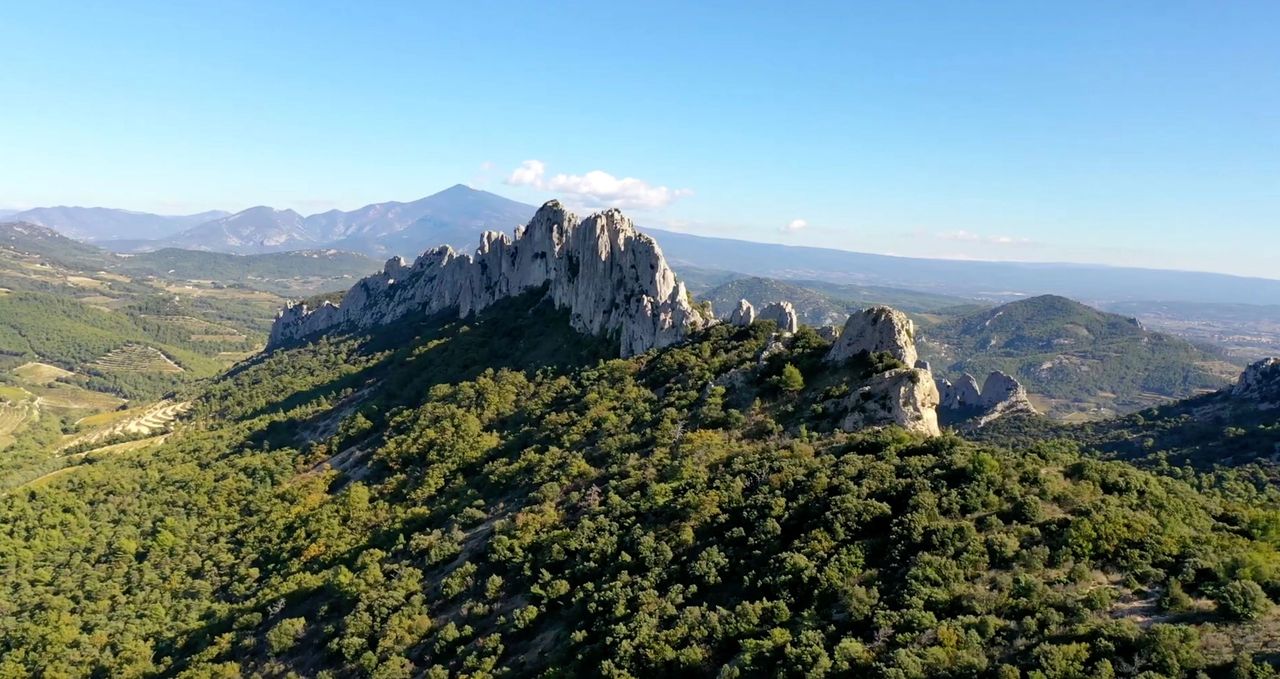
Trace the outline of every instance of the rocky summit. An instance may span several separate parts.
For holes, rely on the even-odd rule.
[[[627,357],[674,343],[712,322],[710,316],[692,305],[684,285],[678,281],[654,239],[636,231],[633,223],[618,210],[609,210],[580,219],[555,200],[542,205],[527,226],[515,230],[514,237],[487,231],[474,255],[463,255],[446,245],[426,252],[411,265],[399,258],[389,259],[382,272],[361,280],[347,292],[339,306],[327,302],[313,310],[304,304],[288,305],[279,315],[270,333],[269,348],[331,331],[368,329],[412,316],[452,312],[464,318],[502,300],[547,285],[549,302],[569,312],[574,329],[597,336],[618,335],[620,355]]]
[[[828,362],[839,362],[863,352],[870,354],[882,352],[887,353],[908,366],[915,366],[918,359],[918,353],[916,348],[914,324],[904,313],[886,306],[875,306],[851,315],[827,356]]]
[[[1244,370],[1236,384],[1230,390],[1233,397],[1253,400],[1265,405],[1280,404],[1280,357],[1272,357],[1253,363]]]

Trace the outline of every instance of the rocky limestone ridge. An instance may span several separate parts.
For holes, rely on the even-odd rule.
[[[779,333],[794,334],[799,328],[799,324],[797,314],[792,304],[786,301],[767,304],[761,311],[755,320],[766,321],[773,321],[777,324]]]
[[[834,343],[824,359],[829,363],[839,364],[864,352],[868,354],[883,352],[891,355],[906,365],[877,374],[863,384],[856,386],[839,403],[841,414],[840,427],[847,431],[894,423],[908,430],[930,436],[941,435],[937,411],[940,395],[927,363],[918,359],[913,323],[904,313],[888,307],[877,306],[852,314],[837,335],[833,329]]]
[[[884,352],[892,355],[907,366],[916,366],[918,354],[915,344],[915,331],[913,322],[903,313],[886,306],[875,306],[851,315],[826,357],[827,362],[838,363],[863,352],[872,353]]]
[[[1237,382],[1230,390],[1231,396],[1237,398],[1254,400],[1264,405],[1280,405],[1280,357],[1272,357],[1255,362],[1245,369]]]
[[[730,316],[729,323],[735,326],[749,326],[755,321],[756,315],[754,308],[747,299],[741,299],[735,309]]]
[[[416,315],[454,312],[464,318],[501,300],[548,285],[548,298],[557,308],[569,310],[573,328],[594,335],[618,334],[620,355],[627,357],[676,342],[712,322],[689,301],[685,285],[677,280],[653,238],[637,232],[630,219],[614,208],[580,220],[555,200],[542,205],[527,226],[515,229],[514,238],[492,231],[484,233],[474,255],[461,255],[447,245],[424,252],[411,266],[398,257],[387,261],[383,271],[361,280],[348,291],[339,306],[327,302],[315,309],[291,304],[281,311],[271,331],[268,348],[328,331],[367,329]]]
[[[940,407],[966,414],[972,414],[972,425],[981,426],[1005,415],[1017,412],[1033,414],[1037,412],[1032,404],[1024,387],[1018,380],[1000,371],[992,371],[979,389],[976,378],[966,372],[955,383],[939,378],[937,384],[940,397]]]

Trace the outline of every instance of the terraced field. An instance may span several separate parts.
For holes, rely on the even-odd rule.
[[[136,344],[127,344],[101,357],[90,365],[101,370],[121,372],[164,372],[177,373],[184,372],[183,368],[177,364],[161,351],[153,347]]]
[[[173,422],[190,408],[190,404],[186,402],[176,403],[169,401],[160,401],[148,407],[125,412],[130,414],[111,420],[105,417],[106,413],[81,420],[79,424],[84,425],[106,420],[106,426],[99,427],[88,433],[75,437],[61,446],[62,450],[96,444],[123,438],[136,438],[161,433],[169,430]]]
[[[110,394],[88,390],[72,385],[56,383],[48,386],[30,388],[31,392],[39,398],[37,402],[41,407],[99,411],[115,409],[125,401]]]
[[[39,410],[33,401],[11,402],[0,402],[0,450],[5,449],[14,442],[16,434],[39,417]]]

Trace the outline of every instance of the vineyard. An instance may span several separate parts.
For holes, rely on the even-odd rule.
[[[127,344],[113,350],[99,358],[90,365],[100,370],[111,372],[156,372],[177,373],[184,372],[183,368],[158,349],[149,346],[137,344]]]
[[[0,401],[0,450],[5,449],[14,442],[16,434],[30,423],[35,421],[39,415],[38,409],[32,401],[24,401],[16,403],[5,401]]]
[[[174,421],[189,409],[190,404],[185,402],[179,403],[161,401],[144,408],[126,412],[122,415],[118,413],[106,413],[82,419],[78,424],[82,426],[91,426],[102,422],[107,425],[75,438],[63,445],[61,449],[79,448],[121,439],[135,439],[156,434],[168,430]]]

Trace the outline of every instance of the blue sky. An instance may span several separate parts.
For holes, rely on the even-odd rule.
[[[531,202],[560,195],[577,205],[623,204],[643,224],[713,235],[919,256],[1099,262],[1280,277],[1280,39],[1280,3],[1164,2],[1036,3],[369,3],[11,3],[5,8],[0,85],[0,208],[73,203],[173,213],[267,204],[309,212],[419,197],[460,182]]]

